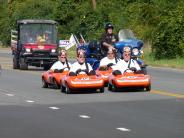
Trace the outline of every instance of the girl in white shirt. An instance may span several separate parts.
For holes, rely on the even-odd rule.
[[[67,57],[67,55],[65,50],[62,50],[59,56],[58,55],[59,60],[53,64],[51,68],[49,69],[57,72],[57,70],[60,71],[65,70],[69,70],[71,66],[72,65],[68,62]]]

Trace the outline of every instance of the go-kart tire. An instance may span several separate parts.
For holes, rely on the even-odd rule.
[[[118,91],[117,87],[113,84],[112,87],[112,91],[114,92]]]
[[[100,93],[104,93],[104,87],[103,87],[99,89],[100,91]]]
[[[42,79],[42,88],[48,88],[48,84],[44,79],[43,77]]]
[[[62,90],[60,91],[65,93],[66,91],[66,89],[62,84],[60,89]]]
[[[146,87],[146,91],[151,91],[151,85],[150,85]]]
[[[65,93],[67,94],[71,94],[71,90],[68,86],[67,84],[65,88]]]
[[[20,67],[19,61],[15,55],[13,58],[13,69],[19,69]]]
[[[56,89],[59,89],[60,87],[57,83],[55,79],[53,80],[54,84],[54,88]]]
[[[108,90],[112,91],[112,86],[109,82],[108,85]]]

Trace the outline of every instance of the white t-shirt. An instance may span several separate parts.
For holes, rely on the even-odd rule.
[[[129,65],[129,67],[129,68],[134,67],[138,70],[142,70],[141,69],[139,65],[136,60],[131,59],[131,61],[130,66],[129,63],[130,61],[129,62],[125,62],[124,60],[117,61],[119,62],[114,66],[112,66],[113,71],[114,70],[118,70],[121,71],[122,75],[125,71],[126,70],[128,69],[128,65]],[[129,72],[131,72],[130,70]]]
[[[69,72],[74,72],[75,74],[78,69],[85,70],[86,69],[86,65],[84,62],[82,65],[77,62],[73,63],[71,67]],[[91,65],[88,63],[87,63],[89,71],[89,73],[92,69]]]
[[[50,69],[53,70],[58,69],[59,70],[65,68],[64,70],[68,70],[66,62],[64,64],[60,61],[58,61],[54,63]],[[71,67],[71,64],[68,62],[69,67]]]
[[[107,57],[103,57],[105,58],[101,59],[100,64],[100,66],[106,66],[110,63],[113,63],[115,66],[116,62],[116,61],[115,57],[114,59],[110,59]],[[122,59],[117,59],[117,61],[120,61]]]

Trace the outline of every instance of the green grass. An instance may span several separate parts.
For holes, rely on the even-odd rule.
[[[152,54],[151,56],[151,48],[146,47],[145,49],[144,47],[144,60],[146,64],[153,66],[164,67],[168,67],[175,68],[184,69],[184,58],[167,59],[155,60],[153,56]]]

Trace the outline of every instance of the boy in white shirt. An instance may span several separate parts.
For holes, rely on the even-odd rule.
[[[131,59],[131,48],[129,46],[125,46],[123,49],[123,60],[119,61],[116,65],[112,67],[114,71],[113,72],[114,75],[118,75],[122,74],[126,72],[137,72],[141,70],[140,66],[139,65],[136,60]]]
[[[94,75],[96,74],[94,70],[92,68],[90,64],[85,61],[85,54],[84,50],[79,49],[77,52],[77,61],[71,65],[73,66],[71,67],[69,72],[69,76],[76,76],[78,74],[83,74]]]
[[[100,68],[103,67],[109,67],[114,65],[119,61],[121,60],[119,58],[118,60],[115,56],[115,51],[111,48],[109,48],[107,53],[107,57],[104,57],[102,60],[101,58],[100,65],[99,64]]]

